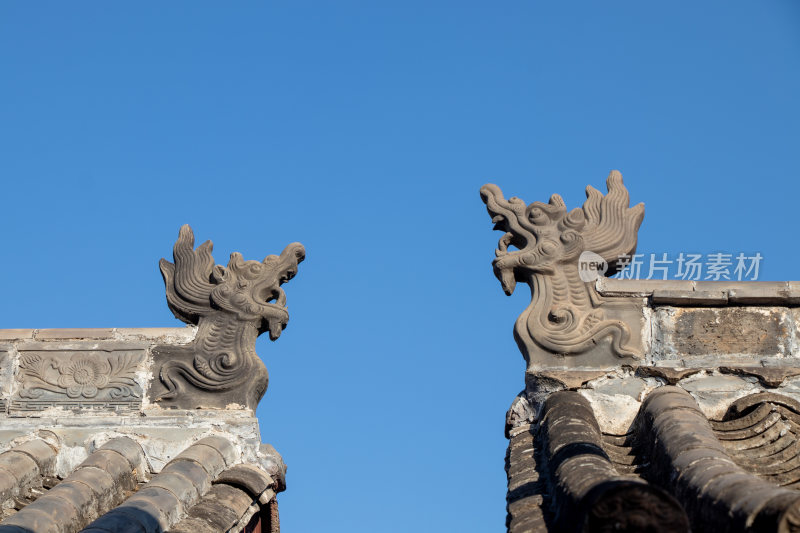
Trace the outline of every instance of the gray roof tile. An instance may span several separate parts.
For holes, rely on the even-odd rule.
[[[35,439],[19,445],[4,453],[0,454],[0,505],[13,498],[30,495],[34,490],[43,490],[44,476],[51,476],[55,458],[55,452],[49,445],[39,439]]]
[[[228,469],[220,474],[213,483],[224,483],[230,485],[239,487],[247,491],[251,496],[256,497],[275,484],[274,480],[268,474],[258,467],[246,464],[241,464]]]
[[[621,436],[603,435],[598,431],[591,404],[576,391],[553,392],[544,404],[537,423],[511,437],[506,462],[509,484],[507,525],[510,533],[526,533],[591,528],[614,522],[626,527],[626,517],[638,517],[640,528],[648,519],[660,531],[707,531],[781,531],[794,521],[800,505],[800,460],[800,403],[775,393],[758,393],[735,400],[722,420],[709,421],[692,396],[680,387],[660,386],[646,396],[630,433]]]
[[[74,456],[74,451],[56,450],[45,439],[30,440],[0,454],[0,498],[6,502],[0,523],[0,533],[72,533],[83,530],[96,533],[125,532],[136,533],[190,530],[194,533],[225,530],[240,531],[252,520],[265,516],[264,531],[278,532],[277,508],[274,504],[275,493],[283,489],[282,482],[265,471],[270,465],[241,464],[241,452],[232,442],[220,436],[205,436],[181,451],[157,473],[150,473],[148,459],[139,443],[130,437],[116,437],[94,450],[80,464],[65,473],[62,461]],[[86,448],[92,448],[91,432],[87,432]],[[260,511],[269,507],[269,513]]]
[[[94,533],[124,532],[135,533],[163,532],[167,530],[192,532],[241,530],[253,516],[253,512],[274,499],[276,482],[262,468],[249,464],[238,464],[224,470],[225,465],[238,460],[234,446],[221,436],[199,440],[184,450],[147,482],[130,485],[133,479],[133,464],[140,461],[136,448],[130,442],[114,439],[93,453],[63,482],[17,513],[0,524],[0,533],[12,532],[6,526],[17,525],[25,527],[42,523],[45,515],[73,516],[52,531],[71,533],[79,530]],[[62,513],[53,510],[63,507]]]

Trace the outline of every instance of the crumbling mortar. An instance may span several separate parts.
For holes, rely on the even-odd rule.
[[[675,316],[675,307],[664,307],[659,307],[653,310],[653,314],[651,330],[651,345],[649,362],[653,365],[656,359],[660,360],[667,359],[669,355],[675,355],[674,351],[669,354],[667,350],[668,342],[668,333],[667,329],[664,325],[667,317],[671,319]]]
[[[525,395],[524,397],[529,407],[532,411],[532,417],[530,417],[530,423],[538,423],[545,402],[549,395],[557,391],[566,390],[566,386],[557,380],[540,376],[536,376],[528,382],[533,386],[526,386],[526,389],[520,393]]]
[[[653,365],[653,356],[652,352],[653,346],[654,326],[653,319],[653,310],[649,306],[645,305],[642,308],[642,313],[644,321],[644,325],[642,329],[642,341],[644,352],[644,365]]]
[[[791,323],[788,329],[787,344],[788,352],[787,356],[793,358],[800,358],[800,347],[798,344],[800,341],[798,338],[798,328],[800,328],[800,320],[798,320],[798,314],[799,310],[796,308],[791,310],[788,314],[791,318]]]
[[[144,362],[139,368],[135,374],[135,380],[142,390],[141,407],[141,412],[151,407],[149,399],[149,392],[151,384],[154,378],[153,371],[153,363],[152,350],[153,346],[152,344],[147,347]]]
[[[8,351],[7,351],[9,359],[9,372],[7,375],[3,373],[2,379],[8,379],[8,381],[3,388],[8,393],[3,395],[8,399],[9,399],[18,392],[19,385],[18,382],[17,377],[19,373],[19,352],[16,343],[12,343]],[[5,413],[9,413],[9,403],[7,400],[5,408]]]

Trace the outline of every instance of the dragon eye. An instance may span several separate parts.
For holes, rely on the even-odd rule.
[[[557,244],[553,242],[548,240],[541,243],[540,249],[543,254],[550,255],[556,252],[558,248]]]
[[[544,211],[541,208],[535,207],[529,211],[528,217],[531,222],[537,225],[541,225],[547,223],[549,219]]]

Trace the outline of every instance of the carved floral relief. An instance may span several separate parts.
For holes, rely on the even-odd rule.
[[[11,403],[11,410],[34,411],[56,406],[71,408],[100,408],[104,409],[137,408],[141,405],[142,390],[135,378],[138,369],[144,358],[144,350],[110,351],[80,350],[54,351],[24,351],[19,355],[18,391]]]
[[[47,391],[66,394],[68,398],[97,398],[99,393],[106,393],[111,398],[133,397],[137,398],[141,396],[141,392],[134,378],[137,367],[142,358],[142,354],[133,352],[112,353],[92,352],[74,352],[69,358],[62,353],[28,353],[20,356],[20,378],[22,389],[18,392],[21,398],[39,398]]]

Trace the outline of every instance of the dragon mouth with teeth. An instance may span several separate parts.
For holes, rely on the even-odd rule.
[[[557,222],[561,218],[557,209],[564,205],[559,196],[554,194],[550,204],[535,202],[528,207],[521,199],[514,197],[506,200],[498,186],[488,183],[481,188],[481,196],[486,205],[495,229],[504,233],[499,239],[493,262],[493,269],[505,293],[510,295],[514,292],[517,282],[526,282],[530,275],[536,273],[547,275],[553,274],[556,264],[567,250],[558,235]],[[576,243],[570,242],[569,247],[574,248]]]
[[[245,261],[239,253],[232,254],[227,267],[215,266],[212,278],[218,284],[211,289],[210,295],[213,306],[234,314],[241,320],[261,322],[257,325],[259,332],[269,331],[271,340],[277,339],[288,322],[289,316],[286,307],[286,295],[279,286],[293,278],[297,271],[297,265],[305,258],[305,249],[297,242],[286,247],[280,256],[270,255],[261,262],[251,260]]]

